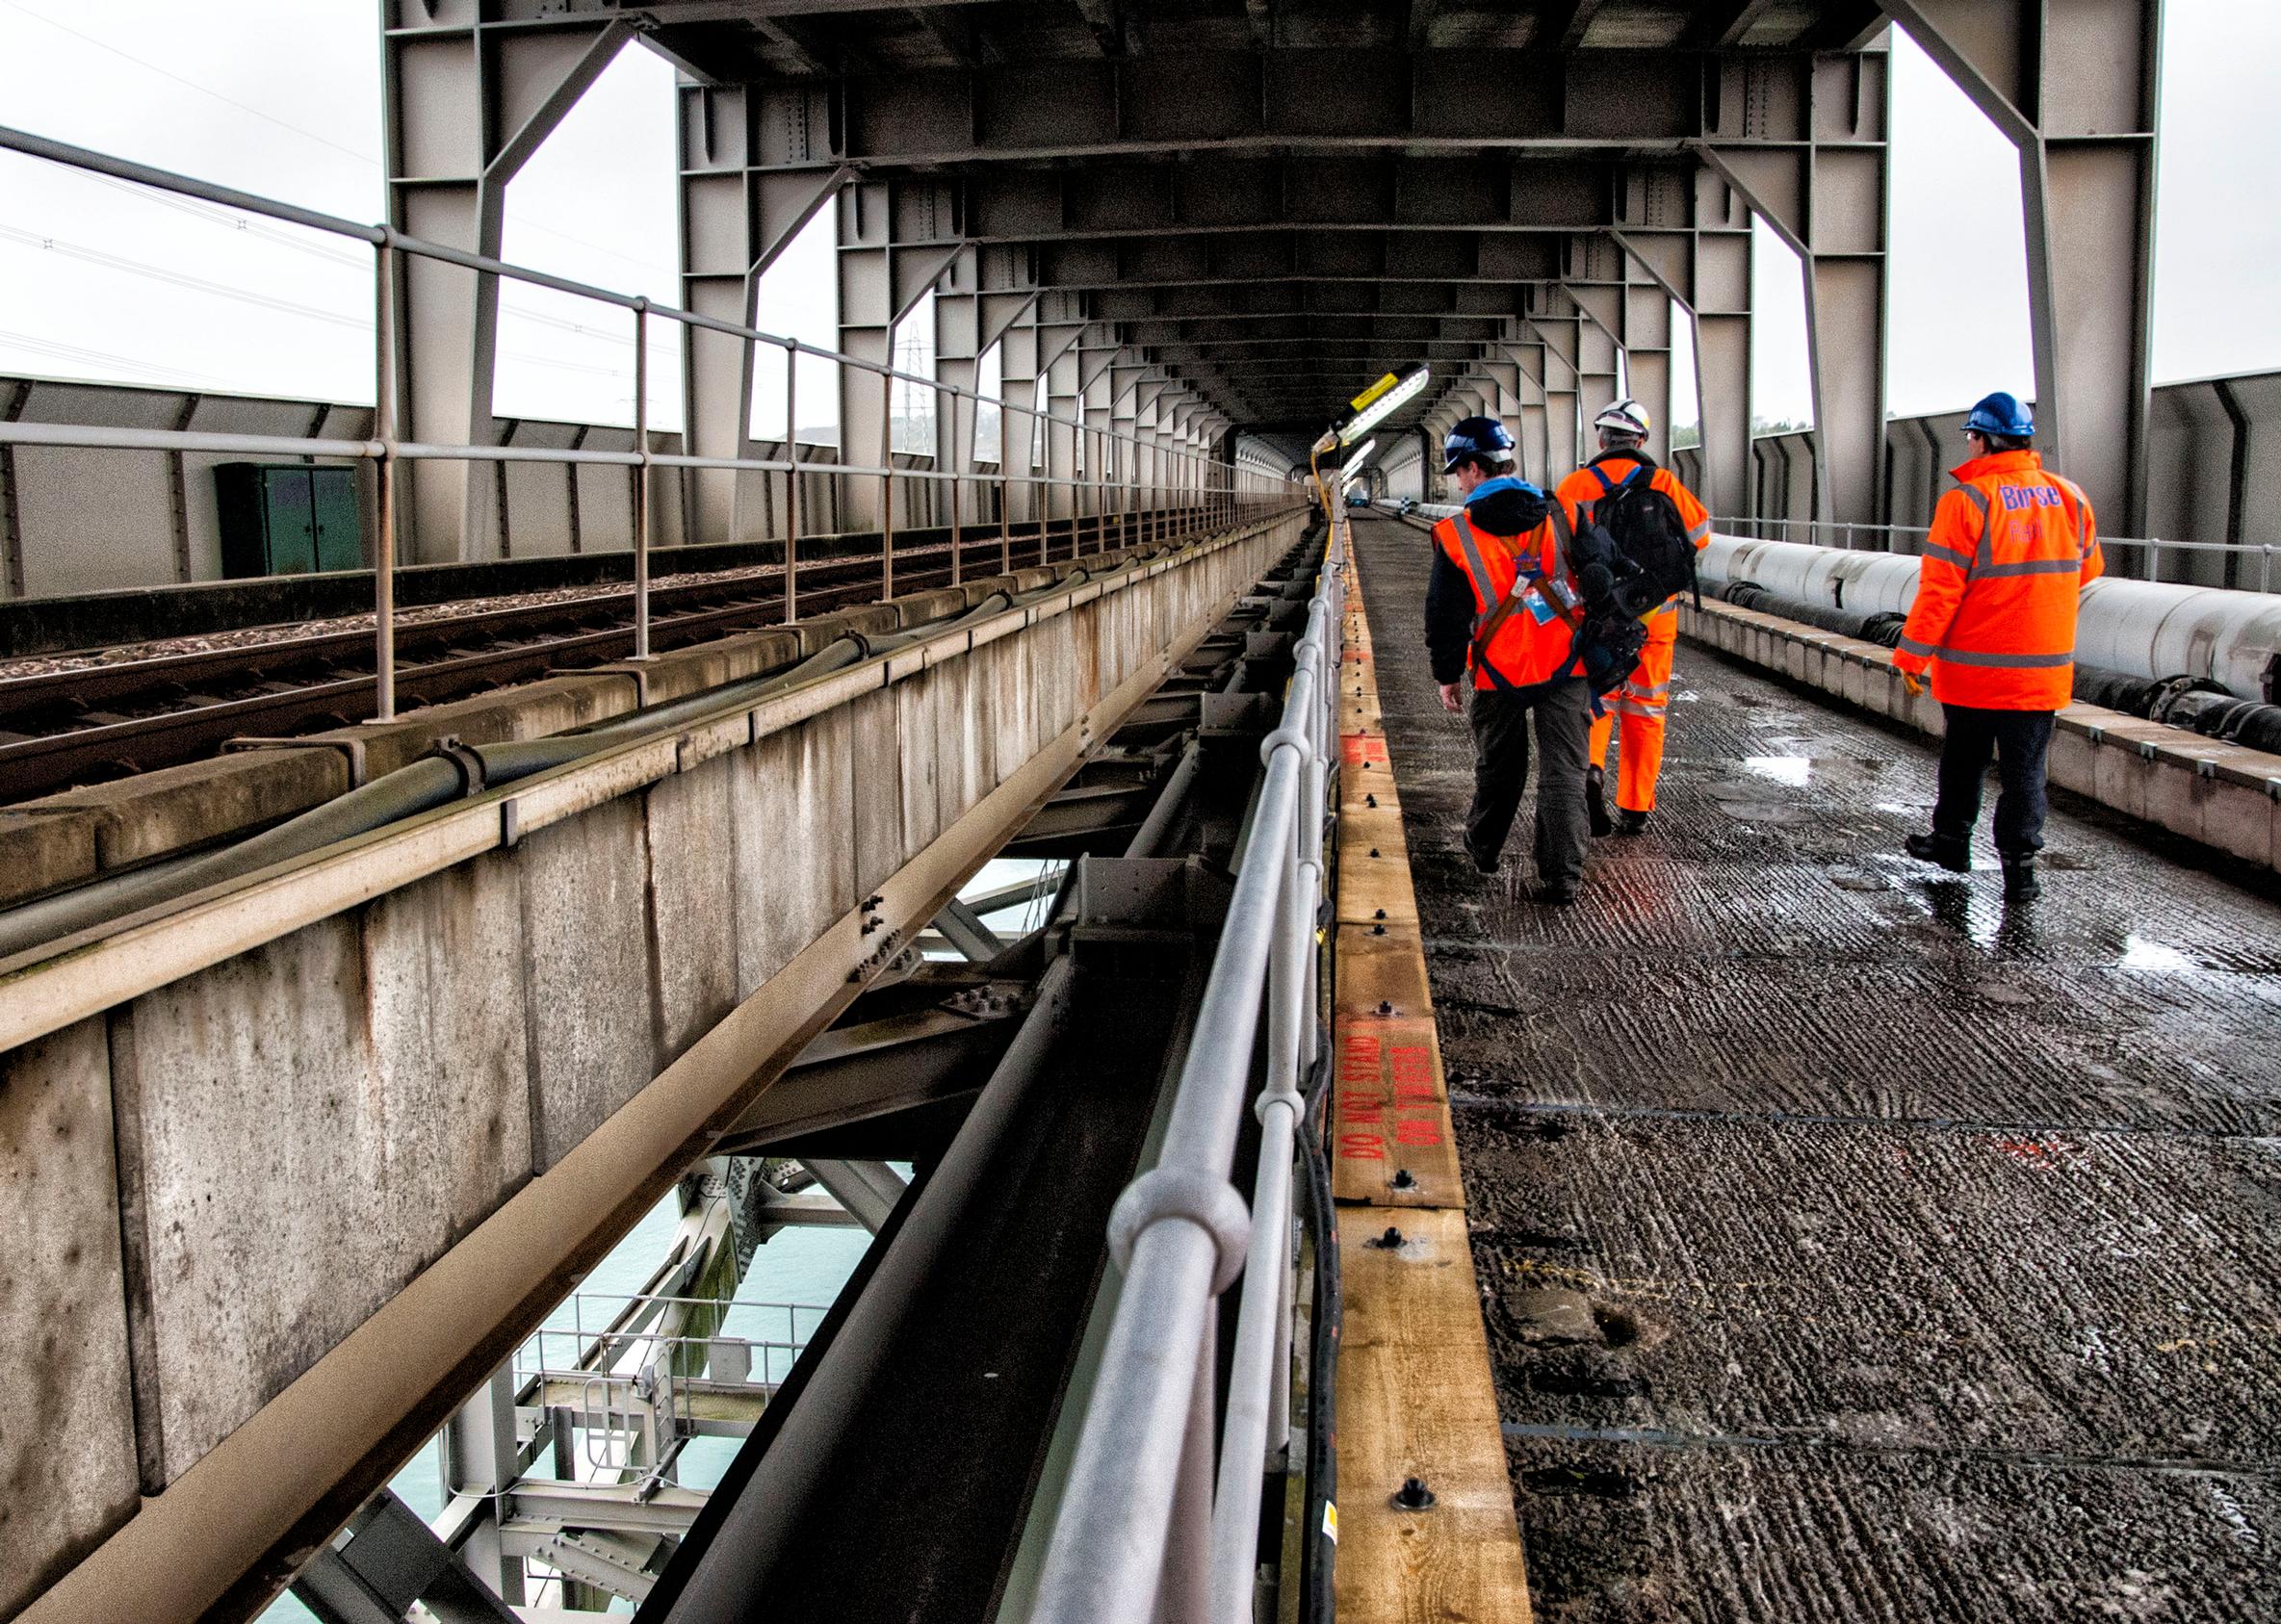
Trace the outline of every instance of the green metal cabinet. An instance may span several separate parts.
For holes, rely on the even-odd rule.
[[[232,462],[215,467],[223,573],[228,579],[361,569],[366,562],[354,469]]]

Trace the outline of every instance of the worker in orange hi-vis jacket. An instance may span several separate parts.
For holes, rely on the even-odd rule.
[[[1992,827],[2009,902],[2031,900],[2041,892],[2034,867],[2047,812],[2046,759],[2056,712],[2069,702],[2081,588],[2104,572],[2092,506],[2079,487],[2042,468],[2031,414],[2013,396],[1996,392],[1978,402],[1963,425],[1973,456],[1951,472],[1958,483],[1938,504],[1921,561],[1917,593],[1892,661],[1913,687],[1927,670],[1947,722],[1931,833],[1908,836],[1908,854],[1960,873],[1970,870],[1970,845],[1991,753],[1996,758],[2001,786]]]
[[[1556,907],[1573,903],[1581,882],[1587,839],[1582,790],[1592,695],[1572,668],[1574,615],[1580,603],[1569,554],[1577,521],[1575,509],[1515,477],[1516,451],[1511,433],[1495,419],[1472,416],[1454,425],[1445,439],[1445,469],[1465,499],[1461,511],[1438,522],[1425,605],[1425,630],[1431,669],[1444,709],[1467,715],[1475,740],[1475,788],[1463,841],[1478,871],[1493,874],[1525,790],[1534,731],[1539,783],[1535,819],[1536,902]]]
[[[1586,791],[1589,817],[1594,834],[1636,835],[1644,830],[1654,808],[1662,760],[1678,620],[1675,603],[1666,605],[1646,618],[1647,639],[1638,666],[1613,699],[1613,709],[1595,720],[1590,741]],[[1708,545],[1712,522],[1701,503],[1671,471],[1657,466],[1643,448],[1652,423],[1645,407],[1629,398],[1617,400],[1594,421],[1601,451],[1560,482],[1555,495],[1579,508],[1587,508],[1636,476],[1646,478],[1651,488],[1669,497],[1698,552]],[[1604,765],[1608,745],[1620,723],[1616,818],[1611,821],[1605,805]]]

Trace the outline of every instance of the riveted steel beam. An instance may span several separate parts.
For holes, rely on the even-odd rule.
[[[409,235],[495,258],[501,254],[505,187],[635,32],[621,20],[531,31],[406,8],[403,25],[384,33],[384,142],[389,222]],[[497,276],[417,256],[398,255],[397,364],[404,437],[435,443],[480,444],[492,434],[499,295]],[[404,562],[450,562],[497,555],[496,484],[464,463],[421,460],[403,471],[409,493],[402,510]]]
[[[1801,59],[1727,59],[1719,65],[1713,139],[1701,148],[1705,161],[1801,258],[1815,424],[1814,513],[1787,516],[1871,524],[1882,517],[1889,64],[1881,51]]]
[[[2012,142],[2019,152],[2039,436],[2053,459],[2082,484],[2110,528],[2130,534],[2145,528],[2151,382],[2151,301],[2162,3],[2156,0],[1889,0],[1883,7]]]

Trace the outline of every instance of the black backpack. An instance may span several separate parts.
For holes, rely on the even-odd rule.
[[[1621,685],[1638,665],[1648,635],[1640,611],[1630,606],[1640,572],[1595,515],[1580,528],[1571,533],[1564,505],[1556,500],[1550,508],[1557,543],[1572,580],[1576,603],[1565,606],[1572,632],[1572,651],[1568,664],[1553,680],[1574,673],[1583,679],[1592,696],[1594,716],[1604,713],[1597,700]]]
[[[1614,585],[1630,614],[1647,614],[1683,591],[1693,591],[1698,609],[1701,605],[1697,572],[1698,553],[1672,498],[1650,484],[1658,466],[1642,455],[1633,470],[1619,482],[1594,464],[1588,469],[1602,485],[1603,494],[1594,504],[1594,522],[1608,534],[1621,562],[1617,568]]]

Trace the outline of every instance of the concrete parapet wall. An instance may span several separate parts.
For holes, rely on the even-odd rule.
[[[13,1616],[108,1537],[132,1543],[159,1507],[320,1492],[266,1458],[275,1482],[248,1480],[243,1457],[184,1479],[470,1236],[494,1233],[518,1198],[625,1208],[661,1169],[622,1164],[628,1193],[613,1206],[581,1147],[701,1043],[716,1052],[731,1015],[796,1029],[817,986],[851,983],[925,917],[856,929],[955,825],[979,862],[972,817],[1097,736],[1096,707],[1128,705],[1299,537],[1296,512],[935,638],[802,688],[428,814],[165,912],[0,966],[0,1232],[13,1262],[0,1291],[0,1334],[36,1365],[23,1408],[43,1422],[0,1432],[0,1617]],[[120,1568],[157,1567],[185,1618],[209,1606],[231,1555],[204,1549],[187,1513]],[[552,1300],[569,1277],[509,1278],[468,1266],[486,1295],[457,1305],[471,1324]],[[409,1449],[399,1410],[360,1444],[337,1396],[327,1403],[343,1435],[298,1441],[305,1450]],[[785,993],[777,980],[827,939],[846,938],[849,965]],[[363,1375],[401,1382],[429,1349],[367,1341]],[[81,1572],[30,1616],[78,1616],[96,1582]],[[48,1423],[70,1414],[70,1448]]]
[[[2266,870],[2281,866],[2281,758],[2090,705],[2071,704],[2060,712],[2050,755],[2051,783]],[[1698,608],[1681,600],[1681,628],[1685,636],[1935,737],[1945,732],[1941,709],[1928,693],[1910,694],[1884,647],[1712,600]]]

